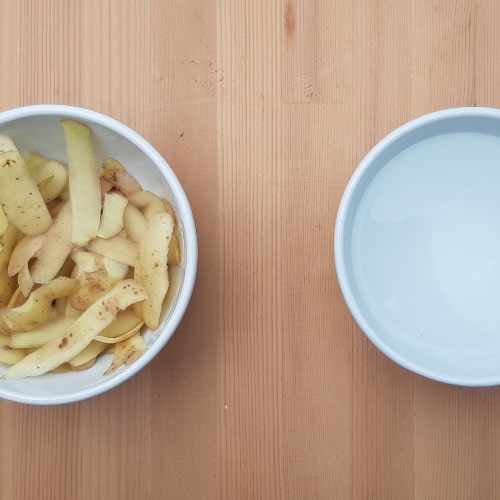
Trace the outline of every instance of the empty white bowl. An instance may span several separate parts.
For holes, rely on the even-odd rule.
[[[0,114],[0,132],[11,136],[21,152],[34,150],[47,157],[66,162],[66,145],[60,121],[68,118],[80,121],[88,125],[92,131],[95,142],[96,152],[99,162],[111,156],[123,163],[126,168],[141,184],[144,189],[149,190],[171,201],[177,215],[178,233],[181,249],[181,265],[176,267],[172,302],[157,332],[146,331],[144,336],[149,348],[138,360],[128,367],[123,367],[109,377],[103,375],[111,360],[111,355],[102,355],[92,369],[78,372],[48,374],[38,377],[15,380],[0,380],[0,397],[18,402],[36,404],[61,404],[85,399],[102,393],[115,387],[131,377],[149,363],[165,345],[174,333],[188,306],[195,281],[197,266],[197,242],[195,226],[190,206],[183,189],[173,171],[153,146],[131,129],[111,118],[89,110],[75,107],[58,105],[38,105],[9,110]]]
[[[473,386],[495,385],[500,383],[500,110],[486,108],[457,108],[437,112],[413,120],[390,134],[374,147],[357,168],[346,189],[338,211],[335,232],[335,261],[339,283],[346,302],[357,323],[370,340],[391,359],[408,369],[432,379],[453,384]]]

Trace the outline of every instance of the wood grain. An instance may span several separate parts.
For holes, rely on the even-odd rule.
[[[342,192],[357,164],[376,141],[403,122],[432,110],[465,105],[500,106],[498,51],[500,4],[494,0],[354,0],[204,0],[87,0],[3,0],[0,21],[0,61],[4,70],[0,83],[0,110],[33,103],[64,103],[88,107],[120,119],[150,140],[172,165],[192,202],[200,245],[198,278],[191,305],[176,335],[158,357],[134,379],[98,398],[67,406],[41,409],[0,401],[0,497],[7,499],[305,499],[495,499],[500,497],[500,388],[470,389],[439,384],[411,374],[385,358],[365,339],[347,311],[337,284],[333,262],[333,224]]]

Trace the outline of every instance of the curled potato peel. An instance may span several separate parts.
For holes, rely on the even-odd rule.
[[[162,305],[169,287],[168,266],[167,260],[168,250],[173,231],[173,218],[166,212],[162,212],[153,216],[148,223],[142,239],[139,243],[137,263],[135,267],[134,277],[143,285],[149,297],[141,305],[142,316],[147,326],[153,330],[159,327]]]
[[[11,210],[1,210],[10,202],[3,199],[0,185],[0,283],[0,312],[0,363],[12,365],[4,378],[20,378],[48,373],[69,372],[91,368],[100,354],[114,350],[114,359],[106,375],[136,360],[147,348],[141,333],[146,322],[152,330],[158,326],[170,284],[168,268],[181,262],[181,248],[173,230],[176,218],[171,204],[150,191],[145,191],[133,176],[117,160],[109,159],[98,169],[90,129],[83,124],[63,119],[62,126],[67,145],[68,167],[56,160],[49,160],[34,152],[21,155],[10,139],[0,135],[0,160],[10,160],[4,173],[0,172],[0,184],[5,180],[12,192],[12,175],[20,173],[19,182],[36,188],[42,201],[34,217],[48,217],[44,229],[36,221],[27,226],[20,223]],[[116,290],[123,283],[136,288],[132,297],[129,292]],[[18,209],[25,213],[25,205],[19,205]]]
[[[98,169],[91,142],[91,133],[87,126],[73,120],[62,120],[62,125],[66,140],[68,159],[69,187],[71,202],[73,223],[72,228],[72,242],[76,245],[86,245],[88,241],[96,236],[100,222],[101,204],[101,195]]]
[[[27,331],[32,330],[46,321],[51,313],[52,307],[52,301],[60,297],[66,296],[73,292],[77,285],[77,281],[73,279],[64,277],[60,277],[47,284],[40,287],[31,293],[25,303],[17,307],[5,310],[1,316],[11,331]]]
[[[2,378],[9,379],[15,379],[39,375],[54,369],[73,358],[89,345],[96,336],[113,321],[119,311],[125,309],[137,301],[144,300],[147,296],[143,287],[133,280],[121,280],[116,286],[87,309],[72,325],[61,338],[57,338],[52,340],[24,358],[6,371]]]
[[[44,200],[35,181],[30,175],[25,162],[14,143],[8,136],[0,135],[0,205],[9,222],[25,234],[36,235],[45,232],[50,226],[52,219]]]

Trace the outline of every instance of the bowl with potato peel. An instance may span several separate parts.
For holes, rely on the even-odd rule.
[[[437,381],[464,386],[488,386],[500,383],[500,110],[476,107],[448,109],[425,115],[403,125],[380,141],[364,158],[352,176],[339,206],[335,231],[335,261],[338,279],[345,301],[358,325],[372,343],[392,360],[411,371]]]
[[[109,117],[86,109],[60,105],[36,105],[0,112],[0,397],[28,404],[63,404],[90,398],[115,387],[134,375],[155,357],[173,335],[187,308],[195,282],[197,263],[197,243],[195,225],[187,197],[172,169],[154,147],[130,128]]]

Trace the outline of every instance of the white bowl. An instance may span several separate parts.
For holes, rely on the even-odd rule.
[[[496,385],[500,383],[500,110],[485,108],[456,108],[426,115],[410,122],[388,135],[364,158],[349,182],[339,208],[335,231],[335,261],[339,283],[346,302],[357,323],[371,341],[390,358],[407,369],[432,379],[453,384],[472,386]]]
[[[34,150],[47,157],[66,162],[66,147],[63,133],[60,123],[61,119],[70,118],[87,124],[93,133],[98,161],[112,156],[124,164],[127,169],[141,183],[142,187],[166,198],[171,202],[176,212],[178,223],[178,233],[182,255],[181,265],[175,270],[178,274],[175,278],[176,288],[173,292],[172,303],[157,332],[146,331],[144,335],[149,348],[136,362],[108,376],[103,375],[111,360],[110,354],[100,357],[92,369],[80,372],[51,374],[18,380],[0,380],[0,397],[18,402],[45,405],[67,403],[82,400],[100,394],[113,388],[130,378],[150,362],[160,351],[172,336],[182,318],[190,300],[195,280],[197,267],[197,242],[195,226],[191,209],[183,189],[173,171],[155,148],[131,129],[111,118],[83,108],[59,105],[39,105],[13,109],[0,114],[0,132],[11,136],[21,152]]]

